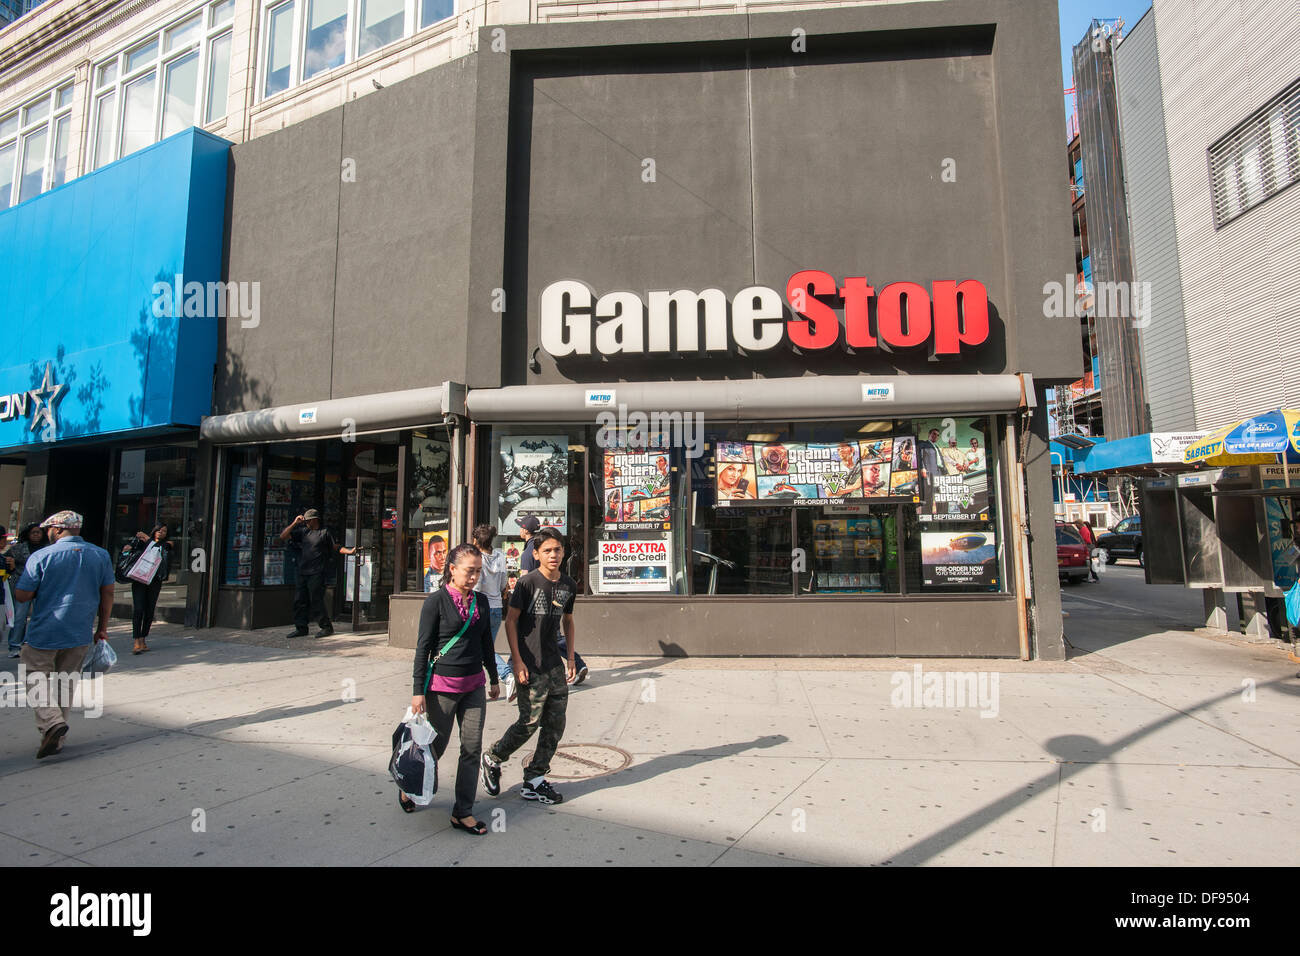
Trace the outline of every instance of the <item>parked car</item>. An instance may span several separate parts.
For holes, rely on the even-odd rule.
[[[1061,580],[1071,584],[1089,580],[1089,550],[1076,526],[1056,522],[1056,531],[1058,570]]]
[[[1107,552],[1106,564],[1114,564],[1118,557],[1131,557],[1136,558],[1140,566],[1144,567],[1141,524],[1141,516],[1135,515],[1122,520],[1108,532],[1098,536],[1097,547]]]

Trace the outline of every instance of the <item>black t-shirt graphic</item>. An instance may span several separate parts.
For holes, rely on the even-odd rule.
[[[521,659],[530,672],[549,670],[564,663],[565,658],[561,655],[558,647],[563,615],[572,613],[577,587],[572,579],[562,573],[558,581],[552,582],[538,569],[522,576],[511,595],[509,606],[519,609],[518,630],[519,651]]]
[[[331,557],[337,550],[337,545],[329,531],[323,528],[314,530],[300,528],[294,530],[291,535],[291,541],[300,548],[300,558],[298,568],[299,574],[303,575],[323,573],[327,567]]]

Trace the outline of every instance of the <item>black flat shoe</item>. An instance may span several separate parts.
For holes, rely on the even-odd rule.
[[[488,828],[481,820],[477,820],[473,826],[468,825],[455,818],[451,818],[451,825],[454,829],[461,830],[474,835],[484,835],[488,832]]]
[[[405,813],[411,813],[415,812],[416,806],[413,802],[405,800],[399,790],[399,805]]]

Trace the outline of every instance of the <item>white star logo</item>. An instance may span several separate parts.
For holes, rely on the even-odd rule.
[[[57,435],[57,406],[67,388],[66,384],[54,382],[54,373],[51,361],[47,362],[40,387],[28,392],[33,403],[31,420],[29,430],[35,432],[42,423],[48,425],[52,435]]]

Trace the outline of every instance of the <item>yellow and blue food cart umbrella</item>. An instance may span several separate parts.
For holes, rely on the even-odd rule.
[[[1214,466],[1273,464],[1280,460],[1292,463],[1300,463],[1300,410],[1276,409],[1216,430],[1187,447],[1184,458],[1184,463]]]

